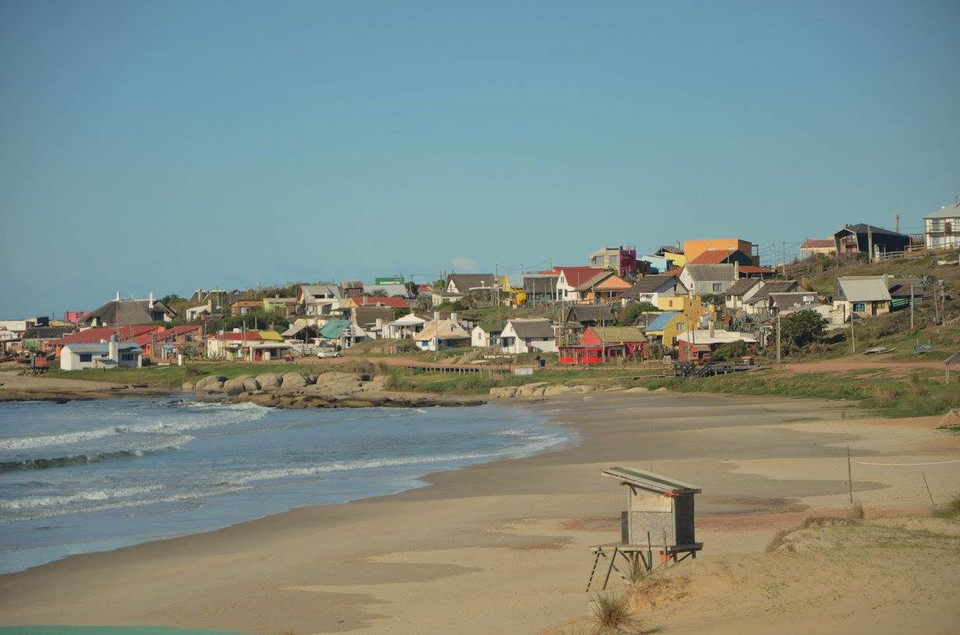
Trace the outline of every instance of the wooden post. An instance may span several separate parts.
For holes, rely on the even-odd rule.
[[[847,452],[848,474],[848,479],[849,501],[852,505],[853,501],[853,494],[852,475],[851,456],[850,447],[847,443]]]
[[[930,500],[932,510],[936,512],[936,505],[932,496],[927,480],[924,473],[922,476],[928,496]]]
[[[651,536],[649,530],[647,533],[648,544],[647,561],[647,568],[648,572],[652,570],[653,566],[652,561],[652,551]]]

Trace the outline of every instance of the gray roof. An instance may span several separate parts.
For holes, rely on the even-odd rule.
[[[497,287],[497,281],[495,276],[490,272],[485,274],[449,274],[447,279],[448,289],[451,282],[453,283],[457,291],[462,294],[467,293],[472,289],[486,288],[492,289]]]
[[[614,316],[610,305],[584,305],[571,307],[566,317],[566,322],[578,322],[582,324],[590,322],[614,322]]]
[[[799,282],[790,280],[786,281],[780,280],[766,282],[748,301],[749,304],[755,304],[759,302],[766,301],[772,294],[780,294],[792,292],[799,288]]]
[[[394,311],[392,307],[370,306],[363,306],[352,309],[354,322],[363,327],[374,326],[377,319],[381,319],[384,324],[394,319]]]
[[[635,297],[639,293],[653,293],[670,286],[674,286],[680,283],[676,275],[667,274],[665,275],[651,275],[640,278],[631,289],[627,291],[626,295]]]
[[[557,283],[559,278],[559,274],[525,274],[523,278],[523,287],[526,292],[539,294],[544,293],[555,294]]]
[[[688,264],[683,268],[694,282],[731,281],[738,279],[735,270],[735,265],[731,264],[710,265],[704,264]]]
[[[887,282],[889,294],[893,297],[909,297],[911,294],[911,286],[914,297],[922,297],[924,293],[924,288],[922,283],[919,278],[890,278]]]
[[[311,301],[309,296],[317,297],[324,296],[329,296],[333,298],[340,298],[342,295],[339,286],[335,284],[330,283],[328,284],[306,285],[302,285],[301,288],[307,301]]]
[[[935,212],[924,217],[923,219],[960,218],[960,203],[956,203],[954,204],[943,207]]]
[[[159,301],[154,301],[152,309],[149,300],[121,300],[119,301],[111,301],[88,314],[80,320],[80,324],[92,324],[97,318],[104,326],[129,326],[149,323],[163,319],[165,315],[171,317],[176,317],[177,313]]]
[[[756,278],[742,278],[726,291],[724,295],[731,296],[742,296],[756,285],[761,283],[761,280]]]
[[[700,493],[701,489],[697,486],[651,472],[632,468],[612,467],[602,471],[603,476],[611,477],[630,485],[644,490],[667,495],[672,495],[688,493]]]
[[[788,292],[784,293],[773,293],[769,295],[773,302],[778,308],[783,309],[806,305],[815,304],[817,294],[814,292]],[[806,298],[811,298],[812,295],[812,300],[806,300]]]
[[[555,333],[550,321],[546,319],[533,319],[523,320],[517,319],[509,322],[517,336],[524,339],[533,338],[550,338],[554,337]]]
[[[881,275],[872,277],[854,277],[838,278],[837,283],[837,298],[851,302],[891,301],[891,299],[885,279]]]

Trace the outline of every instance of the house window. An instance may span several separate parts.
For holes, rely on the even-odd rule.
[[[86,363],[92,362],[92,354],[90,353],[80,353],[79,356],[79,361],[82,362],[88,362]]]
[[[862,312],[866,311],[866,307],[865,303],[854,303],[853,306],[853,311],[856,312]]]
[[[722,292],[722,284],[720,283],[713,283],[712,288],[713,286],[713,291],[714,293],[718,293]]]

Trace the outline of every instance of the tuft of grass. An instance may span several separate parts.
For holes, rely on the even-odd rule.
[[[629,602],[629,598],[625,595],[608,593],[606,594],[597,594],[594,599],[592,607],[593,615],[597,628],[596,633],[620,633],[628,629],[633,630],[639,626]]]
[[[855,519],[860,520],[864,519],[864,509],[861,500],[855,500],[850,507],[850,514],[851,518]]]
[[[957,494],[952,500],[945,504],[939,506],[934,512],[934,516],[939,518],[954,519],[960,518],[960,494]]]

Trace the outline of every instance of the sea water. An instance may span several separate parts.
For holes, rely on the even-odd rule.
[[[73,554],[107,550],[152,540],[212,530],[306,505],[329,504],[394,493],[423,485],[424,474],[500,459],[530,455],[573,441],[574,432],[546,423],[541,416],[529,412],[486,405],[461,408],[394,409],[389,408],[281,410],[246,404],[230,405],[161,398],[83,401],[60,404],[41,402],[0,403],[0,574],[23,570]]]

